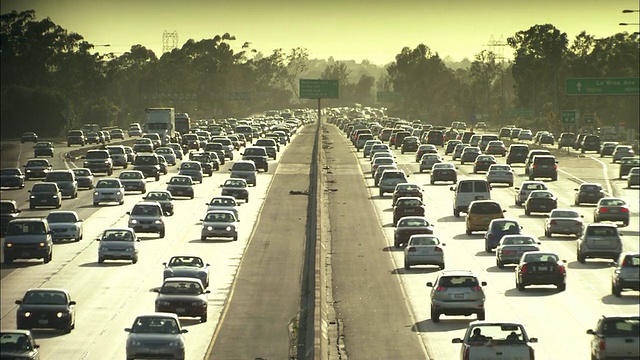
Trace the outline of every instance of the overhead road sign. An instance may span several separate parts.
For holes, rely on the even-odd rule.
[[[300,98],[315,99],[327,98],[332,99],[339,99],[339,84],[338,80],[322,79],[300,79]]]
[[[574,110],[564,110],[562,111],[561,122],[563,124],[575,124],[576,122],[576,116],[577,112]]]
[[[567,78],[565,82],[566,95],[640,95],[640,78],[602,77],[600,78]]]

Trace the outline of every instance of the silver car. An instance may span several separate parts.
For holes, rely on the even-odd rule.
[[[507,184],[510,188],[514,183],[514,173],[510,165],[504,164],[494,164],[489,167],[486,175],[486,179],[489,184],[497,184],[495,183]]]
[[[382,143],[381,140],[367,140],[363,148],[363,155],[365,158],[369,156],[371,152],[372,147],[377,144],[381,144]]]
[[[618,145],[615,149],[613,154],[612,157],[613,157],[612,162],[615,163],[619,161],[624,157],[633,157],[635,154],[633,150],[632,146],[626,145]]]
[[[503,236],[496,250],[496,264],[498,268],[504,268],[504,264],[518,264],[521,258],[523,253],[530,251],[540,251],[539,245],[542,244],[529,235],[507,235]]]
[[[431,171],[432,168],[435,164],[443,162],[443,159],[439,156],[441,155],[428,153],[423,155],[420,161],[419,168],[420,174],[424,171]]]
[[[189,331],[186,329],[182,329],[177,315],[173,313],[161,313],[153,313],[138,315],[131,328],[125,328],[125,331],[129,333],[126,343],[126,359],[145,358],[150,358],[185,359],[185,340],[183,334]]]
[[[238,237],[238,233],[237,229],[239,220],[237,219],[232,211],[224,210],[214,210],[212,211],[208,211],[204,219],[201,219],[202,222],[201,239],[203,241],[210,237],[225,238],[232,238],[233,241],[237,241]]]
[[[176,156],[175,152],[171,147],[165,146],[166,147],[161,147],[157,148],[154,152],[159,155],[162,155],[166,160],[169,165],[176,165]]]
[[[583,220],[584,216],[573,210],[569,209],[556,209],[551,211],[551,212],[545,220],[545,237],[551,238],[555,234],[559,234],[574,235],[579,238],[582,233],[584,228],[584,224]]]
[[[130,260],[134,264],[138,262],[139,246],[139,241],[133,229],[129,228],[111,228],[104,230],[100,238],[96,239],[100,244],[98,251],[98,263],[102,263],[106,260]]]
[[[441,242],[436,235],[422,234],[418,234],[414,235],[411,235],[404,250],[404,268],[408,270],[414,265],[437,265],[441,270],[445,268],[445,261],[443,248],[446,244]]]
[[[47,215],[47,219],[50,228],[53,232],[52,237],[54,241],[58,240],[69,239],[76,241],[83,239],[83,220],[79,218],[78,214],[74,211],[52,211]]]
[[[633,186],[639,186],[640,184],[640,168],[636,167],[629,170],[627,181],[627,188],[631,188]]]
[[[456,270],[454,271],[442,271],[434,283],[430,282],[425,283],[427,287],[431,287],[431,318],[434,323],[440,322],[440,315],[461,315],[468,316],[473,314],[477,314],[478,320],[485,320],[485,295],[482,286],[487,286],[486,282],[480,282],[477,277],[473,272],[464,270]]]
[[[93,205],[96,206],[103,202],[116,202],[120,205],[124,204],[124,198],[125,190],[123,185],[118,178],[112,178],[99,179],[95,186],[95,190],[93,194]]]
[[[526,180],[528,181],[523,181],[520,187],[516,187],[513,189],[517,190],[515,197],[515,205],[521,206],[527,199],[530,193],[535,190],[546,190],[548,189],[545,183],[541,181],[533,180]]]
[[[190,176],[194,182],[197,181],[202,184],[203,178],[203,171],[202,167],[200,163],[195,161],[183,161],[180,166],[178,174],[181,175]]]
[[[128,226],[136,232],[147,233],[158,233],[160,238],[164,238],[165,234],[165,225],[163,217],[164,213],[160,204],[156,202],[140,202],[135,204],[132,210],[125,213],[129,215]]]
[[[623,290],[628,289],[640,291],[640,252],[626,252],[621,254],[616,263],[616,266],[613,272],[612,277],[611,289],[613,296],[620,297]]]
[[[593,223],[587,225],[581,238],[578,239],[577,248],[577,260],[584,264],[587,258],[604,258],[613,260],[617,260],[622,252],[622,244],[621,237],[615,224],[605,223]]]
[[[232,211],[237,219],[239,220],[239,213],[237,208],[241,203],[237,202],[233,196],[214,196],[207,204],[206,202],[207,208],[207,212],[217,210],[223,210]]]

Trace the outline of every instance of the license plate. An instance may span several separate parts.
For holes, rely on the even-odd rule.
[[[546,165],[542,165],[541,168],[545,169],[549,166]]]
[[[548,267],[546,266],[539,266],[538,269],[538,271],[548,271]]]
[[[415,209],[409,209],[405,210],[405,213],[414,213],[415,211]]]
[[[546,207],[546,205],[540,205],[541,210],[542,209],[545,209]]]
[[[458,294],[454,294],[454,298],[457,299],[462,299],[464,298],[464,294],[460,293]]]
[[[176,313],[183,313],[185,312],[185,308],[176,308]]]
[[[32,255],[28,252],[23,252],[22,255],[23,259],[24,258],[31,256]]]
[[[38,320],[38,324],[41,325],[46,325],[48,324],[48,320],[44,319],[40,319],[42,320]]]
[[[45,199],[41,199],[40,201],[41,203],[45,203],[48,201]]]

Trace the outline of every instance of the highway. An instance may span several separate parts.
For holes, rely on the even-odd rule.
[[[543,236],[544,215],[525,216],[523,208],[514,204],[515,189],[500,185],[494,185],[491,198],[498,201],[507,211],[504,217],[517,219],[524,228],[522,232],[532,235],[543,243],[540,248],[557,252],[567,263],[567,291],[559,292],[553,287],[532,287],[523,292],[516,291],[512,265],[500,270],[495,264],[495,255],[484,252],[483,232],[465,235],[464,216],[457,218],[452,213],[453,192],[449,191],[450,184],[429,185],[429,173],[420,174],[414,153],[400,154],[400,150],[394,150],[396,160],[404,171],[410,175],[409,181],[422,185],[427,209],[426,215],[435,225],[435,233],[445,244],[446,270],[461,269],[474,271],[481,280],[488,283],[485,288],[487,320],[513,320],[523,322],[530,336],[539,337],[539,343],[534,345],[537,359],[583,359],[589,357],[589,336],[584,332],[594,326],[601,314],[636,313],[640,311],[638,292],[625,292],[620,299],[610,293],[610,278],[612,270],[608,260],[589,260],[583,265],[576,261],[576,238],[559,236],[549,239]],[[365,180],[361,185],[367,188],[381,223],[368,226],[382,226],[387,246],[377,250],[388,254],[394,269],[385,275],[399,280],[407,299],[406,303],[415,321],[411,329],[419,335],[431,360],[459,359],[459,345],[450,343],[452,338],[462,337],[469,323],[476,316],[442,316],[440,324],[430,321],[429,292],[425,282],[436,280],[437,267],[416,267],[406,271],[403,266],[403,250],[393,248],[393,232],[390,194],[380,198],[369,172],[370,167],[368,159],[363,159],[362,152],[357,152],[343,134],[342,143],[332,142],[333,149],[344,148],[356,157]],[[610,158],[601,159],[589,154],[585,156],[567,155],[566,150],[558,156],[560,174],[557,182],[546,182],[550,189],[559,199],[559,207],[577,209],[585,218],[585,223],[591,223],[594,205],[575,206],[573,202],[574,188],[582,181],[598,182],[631,205],[631,222],[628,227],[620,228],[625,251],[638,251],[638,189],[625,189],[626,181],[616,180],[618,165],[612,165]],[[459,178],[483,178],[485,174],[472,174],[472,164],[462,165],[457,162]],[[523,166],[515,164],[514,169],[517,176],[516,185],[525,179]],[[372,289],[385,279],[367,278]],[[347,333],[344,344],[349,352],[350,339]],[[403,329],[386,328],[387,333]],[[349,326],[349,319],[345,319],[345,329]],[[451,156],[445,156],[445,161],[451,161]],[[497,157],[500,163],[504,163],[504,158]]]

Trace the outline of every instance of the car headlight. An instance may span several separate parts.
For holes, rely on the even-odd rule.
[[[60,318],[69,316],[69,313],[67,312],[57,312],[56,315],[56,317]]]
[[[117,195],[119,196],[123,194],[122,193],[121,191],[117,191],[116,194]]]
[[[235,228],[232,226],[228,226],[224,229],[226,229],[226,231],[231,231]]]
[[[134,339],[129,339],[128,341],[128,345],[133,346],[140,346],[143,344],[139,341]]]
[[[160,225],[164,224],[163,223],[163,221],[159,219],[158,219],[153,223]]]
[[[46,244],[44,242],[40,242],[39,245],[39,247],[45,247]]]
[[[99,196],[100,195],[99,192],[96,191],[96,193],[95,191],[93,195],[95,196]]]
[[[10,248],[13,246],[12,243],[5,243],[5,247]]]
[[[170,302],[162,300],[158,300],[160,301],[156,301],[156,305],[159,306],[169,306],[170,304]]]
[[[23,316],[27,318],[31,316],[31,313],[28,311],[27,311],[23,313]]]
[[[139,222],[135,219],[131,219],[130,222],[130,224],[136,224]]]
[[[182,347],[183,345],[181,341],[180,340],[176,340],[169,343],[170,348],[171,347]]]
[[[57,195],[53,195],[53,198],[56,199],[59,197]]]
[[[202,307],[206,306],[206,302],[202,301],[195,301],[191,303],[191,306],[204,306]]]
[[[30,169],[26,169],[26,172],[30,172],[33,170]]]
[[[30,199],[35,199],[35,197],[36,196],[32,195],[31,194]]]
[[[213,229],[213,227],[212,226],[208,226],[205,228],[209,231],[212,231]]]

